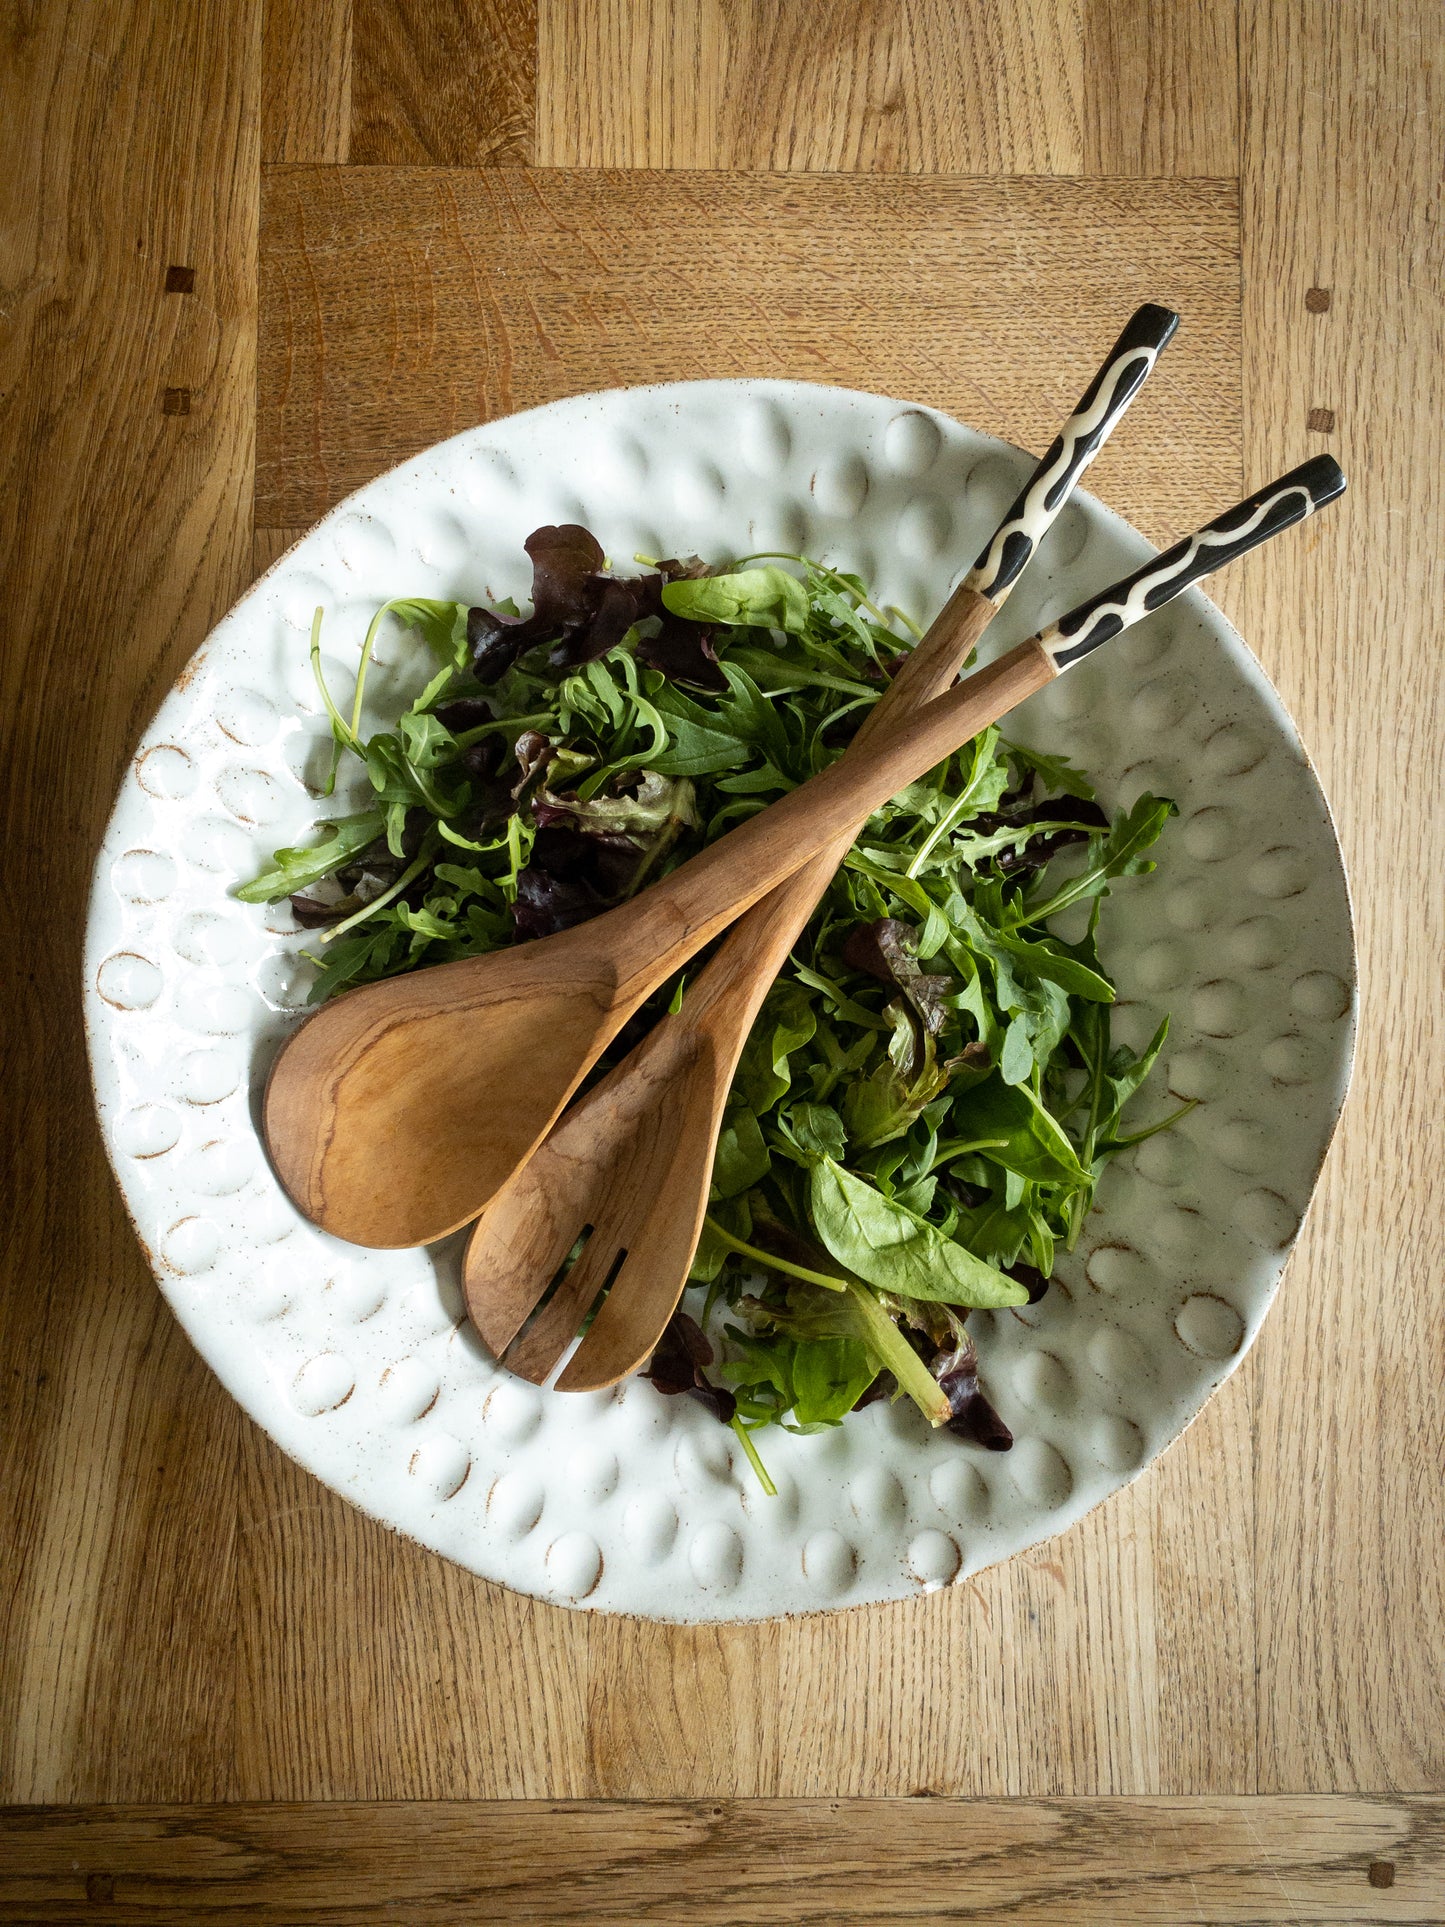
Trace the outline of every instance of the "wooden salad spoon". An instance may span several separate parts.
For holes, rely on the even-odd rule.
[[[473,1231],[465,1261],[468,1312],[495,1353],[506,1350],[584,1230],[591,1230],[580,1256],[505,1361],[521,1375],[543,1382],[605,1286],[611,1285],[584,1338],[556,1382],[559,1390],[603,1388],[638,1368],[652,1352],[684,1288],[708,1201],[713,1152],[737,1057],[763,996],[849,841],[852,825],[828,849],[747,916],[692,986],[679,1013],[666,1018],[574,1108],[497,1194]],[[1332,458],[1322,455],[1295,469],[1066,615],[919,714],[956,702],[976,733],[1004,715],[1017,690],[1037,687],[1040,658],[1049,664],[1048,681],[1201,578],[1309,515],[1344,490],[1344,476]],[[943,650],[930,633],[917,653]]]
[[[644,1241],[657,1276],[666,1275],[673,1243],[691,1256],[705,1204],[722,1104],[758,1007],[861,825],[854,820],[833,843],[748,912],[690,993],[684,1019],[660,1025],[553,1129],[527,1167],[513,1173],[471,1240],[465,1270],[469,1311],[479,1330],[499,1355],[520,1330],[583,1224],[592,1224],[608,1191],[634,1180],[665,1197],[666,1238]],[[948,688],[1178,327],[1178,315],[1150,303],[1137,309],[957,592],[902,665],[858,731],[850,754]],[[629,1240],[597,1240],[590,1262],[579,1265],[510,1361],[522,1375],[545,1379],[601,1286],[594,1270],[623,1246],[637,1253],[645,1246],[631,1211]],[[632,1159],[633,1179],[622,1176]]]
[[[583,925],[531,943],[354,990],[322,1008],[290,1038],[273,1065],[263,1103],[263,1131],[277,1174],[297,1206],[323,1229],[364,1246],[392,1247],[430,1242],[470,1220],[529,1154],[622,1024],[687,958],[797,867],[836,843],[881,802],[975,733],[966,708],[957,727],[940,711],[908,733],[870,731],[839,763],[745,823],[633,900]],[[914,686],[930,695],[950,682],[1073,486],[1177,326],[1177,315],[1148,305],[1134,315],[1070,421],[974,568],[893,680],[889,708],[911,707]],[[1011,706],[1053,673],[1032,645],[998,670]]]

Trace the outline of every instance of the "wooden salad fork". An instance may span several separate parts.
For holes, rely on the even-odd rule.
[[[597,1390],[638,1369],[654,1348],[683,1291],[706,1209],[714,1146],[738,1054],[764,994],[850,840],[851,830],[748,915],[692,986],[680,1013],[665,1017],[640,1045],[577,1105],[492,1200],[469,1241],[465,1274],[468,1309],[486,1342],[518,1373],[540,1383],[546,1379],[605,1285],[612,1287],[556,1384],[560,1390]],[[1004,715],[1018,688],[1036,687],[1034,663],[1047,662],[1051,679],[1206,575],[1300,521],[1344,490],[1345,478],[1332,457],[1317,456],[1086,602],[928,708],[959,698],[975,734]],[[584,1230],[591,1228],[582,1252],[518,1344],[511,1343]]]
[[[263,1102],[261,1125],[276,1173],[298,1208],[323,1229],[363,1246],[396,1247],[434,1241],[473,1219],[537,1145],[592,1065],[633,1012],[693,954],[810,858],[851,841],[852,829],[891,795],[970,739],[979,692],[954,692],[918,711],[907,729],[872,730],[834,765],[737,827],[639,896],[589,922],[536,941],[353,990],[320,1008],[287,1042],[273,1064]],[[927,694],[951,681],[1077,478],[1178,324],[1171,311],[1148,305],[1136,313],[1079,408],[975,567],[893,680],[898,695],[926,681]],[[1031,643],[989,670],[1008,709],[1054,674],[1046,657]]]
[[[495,1199],[471,1240],[465,1270],[468,1307],[475,1324],[498,1354],[516,1337],[584,1224],[595,1226],[607,1194],[616,1201],[640,1185],[662,1202],[659,1225],[643,1230],[635,1208],[607,1213],[609,1236],[593,1231],[591,1247],[509,1360],[523,1376],[546,1378],[624,1248],[639,1256],[629,1269],[628,1294],[635,1290],[645,1250],[649,1277],[668,1278],[684,1245],[690,1262],[705,1204],[722,1105],[758,1007],[860,828],[861,819],[746,914],[690,993],[682,1020],[663,1023],[569,1113]],[[856,754],[883,726],[897,724],[951,685],[1177,328],[1178,315],[1151,303],[1136,311],[963,582],[862,723],[849,753]]]

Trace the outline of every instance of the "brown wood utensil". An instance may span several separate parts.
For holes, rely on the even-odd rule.
[[[263,1129],[277,1173],[298,1207],[327,1231],[368,1246],[396,1246],[431,1241],[475,1216],[546,1131],[588,1069],[633,1011],[702,944],[886,797],[864,759],[882,739],[873,731],[835,767],[773,806],[625,906],[546,940],[353,991],[317,1012],[285,1046],[272,1069],[263,1106]],[[1178,324],[1170,310],[1147,305],[1134,315],[1076,412],[974,568],[894,680],[893,695],[906,703],[951,681],[1052,519]],[[893,788],[930,766],[936,755],[914,763],[914,737],[889,749],[909,765]],[[1011,670],[1048,677],[1035,651]],[[850,783],[861,807],[850,810],[841,799]]]
[[[594,1226],[606,1203],[625,1196],[657,1200],[657,1225],[644,1227],[636,1206],[621,1216],[607,1209],[608,1238],[593,1233],[590,1247],[509,1361],[526,1378],[546,1378],[623,1250],[647,1254],[647,1278],[670,1278],[677,1252],[685,1250],[683,1273],[697,1241],[726,1094],[759,1005],[858,831],[851,822],[830,846],[748,912],[690,991],[685,1017],[660,1026],[573,1108],[533,1153],[531,1167],[513,1175],[474,1233],[465,1262],[466,1297],[473,1321],[495,1351],[502,1351],[534,1308],[582,1226]],[[1180,324],[1178,315],[1153,303],[1137,310],[941,617],[912,652],[855,737],[853,752],[948,688]],[[628,1291],[643,1277],[639,1261],[628,1269]],[[601,1343],[578,1368],[601,1356]]]
[[[684,1288],[706,1207],[714,1146],[737,1057],[772,974],[781,964],[850,838],[845,830],[836,844],[751,912],[697,980],[678,1015],[668,1017],[558,1125],[495,1197],[473,1231],[464,1268],[468,1308],[484,1339],[499,1353],[509,1345],[584,1230],[589,1233],[581,1253],[543,1309],[506,1356],[511,1368],[539,1383],[547,1377],[605,1285],[611,1287],[578,1350],[557,1380],[559,1390],[598,1390],[637,1369],[651,1353]],[[1319,456],[1086,602],[1001,661],[1021,660],[1018,682],[1027,689],[1032,675],[1027,652],[1032,645],[1059,673],[1206,574],[1301,519],[1342,491],[1345,479],[1331,458]],[[1015,681],[983,672],[954,692],[971,702],[976,731],[999,719]]]
[[[471,1239],[463,1272],[469,1312],[480,1332],[498,1355],[512,1343],[584,1226],[593,1227],[587,1250],[508,1360],[523,1377],[545,1380],[626,1249],[638,1255],[628,1269],[627,1290],[575,1370],[606,1369],[614,1346],[625,1352],[645,1338],[649,1307],[675,1302],[699,1235],[722,1112],[737,1061],[761,1001],[859,829],[861,819],[746,914],[691,991],[681,1021],[663,1023],[561,1120],[494,1199]],[[894,724],[949,687],[1178,326],[1175,312],[1149,303],[1135,312],[949,605],[912,652],[858,732],[852,754],[886,724]],[[642,1200],[656,1208],[640,1216]]]
[[[325,1006],[292,1036],[273,1064],[263,1103],[263,1130],[276,1171],[297,1206],[322,1228],[358,1244],[383,1247],[428,1243],[472,1219],[531,1152],[592,1064],[633,1011],[691,956],[764,895],[897,791],[976,734],[980,707],[1010,708],[1056,673],[1032,639],[923,710],[903,729],[886,731],[738,827],[627,904],[552,937],[357,989]],[[950,624],[962,619],[968,605],[956,596],[944,614]]]

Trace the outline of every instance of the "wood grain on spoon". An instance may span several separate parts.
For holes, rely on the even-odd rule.
[[[482,1212],[468,1244],[463,1275],[468,1314],[487,1343],[519,1375],[541,1384],[551,1373],[605,1284],[610,1287],[579,1348],[556,1379],[560,1391],[598,1390],[639,1369],[653,1350],[683,1291],[706,1211],[717,1139],[738,1060],[762,1001],[861,827],[855,820],[827,847],[748,910],[690,990],[681,1013],[664,1017],[620,1065],[565,1114]],[[902,673],[888,694],[894,722],[953,681],[960,657],[934,644],[932,630],[910,657],[911,687],[901,687]],[[1017,684],[980,673],[956,693],[972,697],[974,736],[1042,686],[1023,646]],[[583,1253],[520,1338],[516,1336],[585,1226],[591,1233]],[[978,597],[959,647],[966,657],[994,610]],[[861,752],[866,729],[890,726],[882,703],[869,714],[850,755]]]
[[[888,729],[733,831],[635,899],[582,926],[526,945],[354,990],[318,1011],[285,1045],[273,1065],[263,1104],[263,1130],[278,1176],[299,1208],[320,1227],[360,1245],[391,1247],[430,1242],[471,1220],[537,1144],[591,1065],[630,1014],[687,959],[783,879],[834,843],[847,828],[976,733],[980,700],[1004,713],[1054,676],[1052,661],[1032,639],[893,729]],[[938,618],[940,624],[964,622],[971,598],[960,590]]]
[[[639,1366],[654,1347],[683,1290],[710,1191],[715,1148],[731,1080],[763,999],[865,820],[861,818],[742,917],[689,992],[684,1012],[657,1026],[618,1069],[566,1116],[481,1216],[468,1247],[463,1277],[473,1320],[499,1350],[542,1296],[578,1231],[591,1228],[586,1251],[508,1357],[515,1371],[540,1382],[550,1373],[605,1282],[612,1288],[558,1384],[569,1391],[601,1387]],[[1174,311],[1149,302],[1135,311],[991,537],[946,614],[920,640],[858,729],[850,754],[949,687],[1178,328]],[[534,1226],[553,1225],[544,1250],[534,1244]],[[669,1202],[663,1226],[652,1230],[659,1195]],[[981,706],[975,728],[997,719]]]
[[[754,1017],[786,956],[858,832],[857,819],[846,823],[828,846],[747,911],[690,991],[682,1014],[663,1018],[627,1058],[569,1111],[506,1182],[480,1217],[467,1249],[463,1278],[469,1316],[498,1356],[512,1343],[585,1225],[592,1231],[587,1248],[511,1352],[506,1362],[520,1377],[545,1380],[622,1256],[627,1290],[611,1292],[592,1323],[584,1348],[559,1379],[561,1390],[606,1385],[636,1368],[650,1352],[683,1287],[706,1209],[715,1144],[736,1064]],[[984,595],[956,596],[952,621],[935,623],[905,661],[881,701],[867,716],[848,755],[859,756],[871,738],[949,687],[996,610]],[[1024,652],[1018,678],[972,677],[973,735],[1037,686],[1035,658]]]

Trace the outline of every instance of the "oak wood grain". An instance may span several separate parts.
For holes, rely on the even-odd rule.
[[[1140,300],[1159,299],[1189,316],[1124,437],[1099,459],[1096,487],[1159,539],[1180,533],[1238,491],[1237,200],[1229,182],[1151,183],[562,172],[269,169],[263,208],[265,302],[261,353],[257,522],[265,527],[302,524],[383,468],[473,422],[595,387],[745,373],[844,383],[933,404],[1025,446],[1044,447],[1072,404],[1071,371],[1088,364]],[[686,262],[726,260],[700,300]],[[368,294],[356,298],[363,261]]]
[[[7,19],[0,169],[6,252],[0,367],[0,572],[7,586],[0,719],[8,897],[26,930],[0,957],[0,1004],[7,1018],[0,1155],[5,1197],[0,1432],[0,1785],[17,1798],[65,1798],[146,1786],[149,1797],[213,1797],[229,1789],[230,1698],[215,1695],[232,1643],[231,1466],[238,1421],[160,1303],[106,1169],[94,1123],[76,993],[91,858],[136,736],[179,669],[242,584],[249,564],[255,337],[259,15],[254,3],[177,9],[161,0],[119,0],[104,9],[60,4]],[[189,412],[164,412],[165,389],[184,389]]]
[[[942,1800],[605,1804],[504,1803],[79,1809],[0,1813],[0,1922],[242,1921],[277,1927],[397,1920],[419,1927],[472,1919],[509,1923],[620,1922],[725,1927],[890,1922],[929,1927],[964,1921],[1010,1922],[1015,1927],[1108,1927],[1144,1918],[1165,1927],[1438,1923],[1445,1880],[1445,1804],[1438,1799],[1290,1797],[1244,1799],[962,1803]]]
[[[274,170],[268,184],[268,354],[261,427],[276,463],[249,528],[255,199],[263,106],[268,156],[343,159],[344,5],[269,0],[265,52],[255,3],[51,5],[6,24],[0,547],[7,593],[0,709],[7,882],[28,937],[0,955],[6,1019],[4,1374],[0,1379],[0,1798],[301,1800],[919,1792],[1032,1795],[1440,1787],[1442,1423],[1435,1215],[1440,877],[1421,825],[1440,760],[1441,561],[1440,20],[1421,0],[1267,0],[1239,14],[1210,0],[793,8],[543,0],[536,159],[714,167],[1244,174],[1221,182],[916,181],[911,227],[893,180],[551,175]],[[1290,702],[1335,804],[1353,870],[1369,1001],[1358,1089],[1303,1245],[1257,1350],[1165,1460],[1069,1533],[953,1591],[889,1607],[760,1627],[673,1628],[564,1613],[489,1587],[387,1532],[295,1468],[221,1393],[161,1306],[97,1150],[72,993],[89,860],[126,754],[169,681],[234,590],[345,489],[438,433],[557,392],[672,373],[799,373],[909,389],[1035,447],[1070,399],[1045,346],[1059,328],[1081,353],[1140,294],[1177,299],[1186,329],[1093,485],[1161,537],[1236,486],[1331,446],[1355,483],[1332,522],[1218,591]],[[1018,1919],[1439,1919],[1438,1802],[1298,1799],[972,1808],[908,1867],[950,1876],[941,1906]],[[304,1814],[24,1815],[27,1889],[0,1888],[9,1919],[195,1918],[196,1896],[259,1919],[458,1916],[483,1853],[464,1816],[386,1807]],[[834,1834],[716,1828],[711,1808],[505,1815],[519,1918],[550,1919],[565,1870],[592,1880],[620,1841],[634,1918],[798,1918],[799,1876],[887,1858],[889,1839],[953,1812],[938,1801],[839,1813]],[[534,316],[455,263],[457,237],[566,282]],[[942,277],[948,302],[872,306],[867,250]],[[737,288],[671,291],[692,247],[722,248]],[[421,353],[418,319],[440,291],[457,387]],[[424,72],[397,135],[432,158]],[[376,273],[402,310],[395,341],[356,293]],[[638,1848],[652,1820],[730,1851]],[[964,285],[972,248],[1000,279],[997,303]],[[384,357],[399,349],[406,411],[395,434]],[[1199,1827],[1223,1842],[1218,1860],[1169,1858]],[[911,1904],[863,1878],[859,1910]],[[1241,419],[1237,260],[1247,265]],[[170,265],[195,269],[192,295],[163,293]],[[285,414],[282,372],[314,415]],[[840,292],[868,325],[835,326]]]
[[[262,26],[261,104],[263,162],[344,163],[350,158],[353,0],[264,0]]]
[[[526,164],[532,157],[536,80],[536,0],[353,0],[350,161],[356,164],[474,166]]]
[[[1237,170],[1234,0],[1097,0],[957,5],[945,0],[811,0],[809,5],[777,6],[766,0],[540,0],[537,163],[547,166],[1035,175],[1233,175]]]
[[[299,540],[308,532],[306,527],[282,528],[256,527],[253,532],[251,551],[251,577],[253,581],[261,577]]]
[[[1083,118],[1082,174],[1155,176],[1236,175],[1240,166],[1236,0],[1087,0],[1083,10],[1084,68],[1088,84],[1088,106]]]
[[[1438,1094],[1445,1082],[1439,962],[1445,895],[1438,855],[1422,835],[1418,773],[1437,764],[1445,721],[1439,666],[1445,655],[1445,333],[1439,163],[1445,118],[1445,21],[1428,0],[1400,0],[1387,17],[1358,0],[1320,12],[1301,0],[1271,0],[1245,12],[1246,425],[1251,466],[1324,444],[1339,456],[1353,483],[1329,543],[1300,542],[1277,572],[1238,583],[1237,614],[1298,721],[1334,804],[1354,892],[1365,1011],[1354,1091],[1311,1225],[1262,1342],[1257,1372],[1256,1611],[1261,1674],[1259,1768],[1262,1787],[1439,1786],[1445,1778],[1445,1342],[1435,1218],[1440,1160]],[[1306,426],[1311,410],[1327,407],[1337,426],[1324,441]]]

